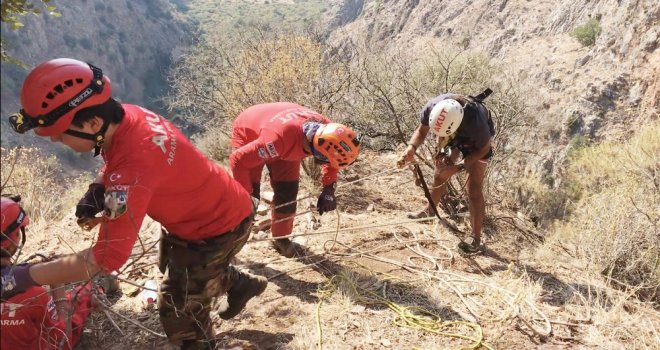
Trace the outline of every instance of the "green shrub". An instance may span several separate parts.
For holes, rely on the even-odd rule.
[[[593,18],[584,24],[579,26],[575,27],[571,33],[571,36],[575,37],[583,46],[593,46],[596,42],[596,40],[602,29],[601,28],[599,19]]]
[[[568,147],[567,156],[569,157],[573,157],[576,153],[585,148],[591,145],[591,140],[588,136],[582,135],[575,135],[570,141]]]
[[[255,104],[276,101],[293,101],[323,112],[343,93],[341,84],[345,84],[346,66],[331,59],[323,60],[321,44],[313,38],[302,35],[271,34],[267,35],[246,32],[240,40],[231,39],[206,42],[190,52],[177,66],[172,77],[174,93],[168,103],[170,108],[178,110],[190,121],[207,127],[231,122],[236,115],[246,108]]]
[[[657,156],[660,152],[660,121],[649,124],[626,143],[610,142],[584,148],[575,154],[565,176],[564,183],[580,188],[580,198],[573,203],[569,219],[557,225],[560,239],[573,243],[586,258],[593,263],[597,271],[606,275],[609,281],[618,286],[631,286],[636,289],[636,294],[644,299],[652,300],[660,296],[660,249],[658,245],[658,225],[660,221],[660,189],[657,178],[660,168]]]

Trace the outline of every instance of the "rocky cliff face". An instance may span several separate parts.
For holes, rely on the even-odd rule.
[[[123,101],[158,108],[155,98],[162,95],[166,88],[165,74],[170,64],[172,56],[184,45],[188,34],[186,24],[167,0],[147,0],[143,1],[115,0],[111,2],[99,0],[84,0],[80,1],[55,2],[57,9],[61,14],[60,18],[30,15],[24,19],[25,27],[15,33],[3,26],[2,35],[9,47],[9,53],[22,61],[28,66],[28,70],[4,63],[2,67],[2,113],[3,119],[11,112],[19,109],[18,94],[26,72],[40,62],[56,57],[70,57],[89,62],[101,68],[112,79],[114,95]],[[3,147],[9,136],[3,127]]]
[[[432,43],[487,53],[493,59],[501,63],[529,87],[530,101],[544,128],[541,134],[550,135],[550,142],[566,144],[573,136],[582,135],[596,140],[615,137],[624,137],[630,131],[659,115],[660,101],[659,84],[660,56],[658,52],[660,29],[660,2],[649,0],[590,1],[560,0],[533,2],[521,0],[469,0],[345,0],[335,1],[332,10],[334,17],[327,24],[332,31],[329,38],[338,45],[347,39],[364,40],[374,45],[385,45],[389,48],[406,48],[423,56],[426,44]],[[591,18],[600,18],[601,33],[593,46],[583,46],[570,34],[576,26],[584,24]]]

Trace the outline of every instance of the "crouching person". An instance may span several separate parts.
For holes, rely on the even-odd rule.
[[[270,175],[270,182],[274,192],[271,214],[271,233],[274,238],[273,245],[280,254],[287,257],[299,256],[303,254],[303,248],[289,238],[292,232],[297,205],[296,200],[299,187],[301,161],[309,156],[322,166],[321,180],[324,187],[318,198],[317,207],[320,214],[336,210],[335,184],[337,180],[337,173],[351,164],[357,159],[360,148],[360,138],[356,132],[343,124],[333,123],[325,116],[297,104],[284,102],[255,105],[240,113],[234,122],[232,133],[232,143],[233,151],[229,159],[230,165],[234,178],[255,198],[260,198],[260,189],[261,175],[264,166],[268,168]]]
[[[0,307],[0,320],[1,332],[0,349],[72,349],[80,339],[85,321],[95,307],[94,293],[111,293],[117,290],[117,280],[105,278],[102,286],[96,287],[90,282],[65,293],[64,285],[52,285],[50,291],[41,286],[34,285],[21,290],[15,288],[12,292],[2,293]],[[26,228],[30,220],[19,203],[20,197],[1,197],[2,216],[0,243],[0,269],[2,277],[2,284],[14,283],[10,271],[16,267],[14,259],[18,256],[17,251],[22,248],[26,240]]]
[[[105,164],[98,176],[76,208],[76,217],[101,223],[95,245],[77,254],[14,269],[11,276],[18,282],[13,288],[26,288],[33,285],[66,283],[117,270],[127,262],[146,214],[160,223],[167,232],[162,246],[170,250],[169,258],[161,264],[167,268],[161,286],[158,306],[161,323],[170,341],[184,349],[206,349],[215,347],[214,334],[210,314],[213,299],[228,292],[228,308],[219,311],[222,318],[231,318],[243,309],[249,299],[260,294],[266,289],[267,280],[238,270],[229,264],[230,259],[246,244],[253,219],[254,206],[249,194],[225,170],[208,159],[168,120],[140,106],[119,103],[111,96],[112,86],[110,79],[98,67],[73,59],[64,58],[43,62],[27,75],[21,91],[22,110],[9,118],[15,132],[24,133],[30,130],[55,142],[60,142],[77,152],[94,152],[103,156]]]

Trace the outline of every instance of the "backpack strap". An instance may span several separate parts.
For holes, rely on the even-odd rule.
[[[482,103],[483,103],[483,101],[493,93],[493,90],[489,88],[486,88],[483,92],[476,96],[467,96],[471,99],[477,102]]]
[[[490,96],[493,92],[493,90],[487,87],[484,91],[476,96],[467,96],[468,103],[478,103],[482,105],[486,110],[488,114],[488,125],[490,130],[491,136],[495,136],[495,126],[491,116],[491,111],[487,107],[486,109],[483,103],[486,98]]]

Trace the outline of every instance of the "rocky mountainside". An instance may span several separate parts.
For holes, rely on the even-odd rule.
[[[558,0],[538,2],[518,0],[468,0],[337,0],[329,13],[334,14],[325,23],[329,27],[331,40],[338,45],[350,39],[398,50],[405,49],[423,56],[428,43],[486,53],[494,61],[499,62],[529,90],[530,103],[543,128],[541,133],[548,143],[565,145],[576,135],[595,140],[627,136],[628,132],[659,116],[660,100],[659,69],[660,2],[651,0],[579,1]],[[602,30],[592,46],[583,46],[570,33],[578,26],[584,24],[591,19],[597,20]]]
[[[160,105],[154,100],[164,94],[167,85],[165,75],[176,52],[186,45],[189,35],[187,24],[168,0],[149,0],[141,1],[117,0],[110,2],[99,0],[78,1],[56,2],[57,10],[62,17],[40,16],[31,15],[23,19],[25,26],[17,31],[11,31],[3,25],[2,30],[3,39],[9,48],[9,54],[26,63],[27,69],[6,63],[2,63],[2,113],[3,117],[19,108],[18,94],[25,74],[35,65],[47,59],[61,57],[72,57],[92,63],[103,69],[104,73],[111,78],[113,85],[113,94],[125,102],[136,103],[158,109]],[[2,127],[2,146],[13,144],[14,136]]]

